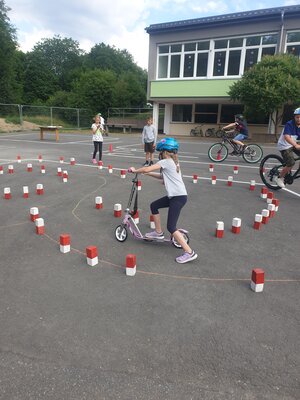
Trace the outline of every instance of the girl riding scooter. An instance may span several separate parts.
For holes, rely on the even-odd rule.
[[[178,160],[178,142],[172,138],[163,138],[156,146],[156,150],[159,151],[159,161],[153,165],[143,167],[136,169],[133,167],[130,168],[132,173],[142,173],[156,178],[163,179],[167,191],[167,195],[151,203],[150,208],[154,218],[155,230],[145,234],[145,238],[152,239],[164,240],[164,234],[162,231],[159,210],[161,208],[169,208],[167,223],[167,228],[170,233],[182,247],[185,252],[180,256],[176,257],[176,262],[181,263],[186,263],[196,259],[197,255],[185,241],[181,233],[176,226],[181,210],[187,201],[187,192],[183,182]],[[161,173],[155,173],[158,169]]]

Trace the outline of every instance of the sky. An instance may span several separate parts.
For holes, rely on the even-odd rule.
[[[140,67],[147,69],[148,63],[148,46],[149,36],[144,29],[153,24],[212,16],[268,8],[300,4],[300,0],[285,0],[281,1],[273,0],[247,1],[249,0],[209,0],[205,1],[187,0],[90,0],[4,0],[7,7],[11,9],[8,14],[11,23],[16,28],[19,47],[24,52],[30,51],[38,42],[45,38],[51,38],[55,35],[59,35],[63,38],[71,38],[79,42],[79,47],[87,52],[96,44],[103,42],[107,45],[114,46],[121,50],[125,49],[133,56],[134,60]]]

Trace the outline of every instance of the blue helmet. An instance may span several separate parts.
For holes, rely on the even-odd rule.
[[[164,138],[158,142],[156,146],[156,150],[160,152],[165,151],[176,153],[178,153],[177,152],[179,148],[178,142],[173,138],[169,137],[168,138]]]
[[[294,112],[294,115],[300,115],[300,107],[298,108],[296,108]]]

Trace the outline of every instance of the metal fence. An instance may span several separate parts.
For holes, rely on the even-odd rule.
[[[152,107],[147,107],[143,108],[108,108],[107,121],[108,126],[112,126],[122,128],[122,126],[130,125],[132,128],[132,130],[139,130],[143,128],[148,117],[152,117],[153,112]],[[164,113],[164,107],[159,107],[159,114],[158,129],[161,130],[163,129]]]
[[[59,125],[66,129],[89,129],[93,119],[93,114],[90,110],[81,108],[57,107],[41,106],[14,104],[6,104],[0,103],[0,118],[3,118],[5,122],[16,126],[16,130],[21,126],[23,130],[30,129],[34,129],[40,126]]]

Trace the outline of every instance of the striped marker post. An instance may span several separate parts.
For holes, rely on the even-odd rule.
[[[262,215],[260,214],[255,214],[255,217],[253,227],[255,230],[259,230],[261,227],[262,219]]]
[[[60,252],[62,253],[66,253],[70,252],[70,235],[68,234],[61,234],[60,237]]]
[[[62,177],[62,168],[61,167],[57,167],[57,176]]]
[[[262,212],[262,222],[263,224],[267,224],[269,221],[269,210],[267,209],[263,209]]]
[[[213,164],[209,164],[209,172],[214,172],[214,165]]]
[[[103,166],[103,162],[100,160],[98,162],[98,169],[101,170],[102,170]]]
[[[29,196],[29,190],[28,186],[23,186],[23,198],[28,198]]]
[[[255,184],[256,184],[255,180],[251,180],[250,183],[249,189],[250,191],[254,191],[255,189]]]
[[[232,233],[237,234],[239,234],[241,229],[241,220],[242,219],[234,217],[236,218],[233,218],[232,223]]]
[[[3,166],[0,166],[0,174],[3,175]]]
[[[114,206],[114,217],[119,218],[122,216],[122,205],[118,203],[117,202]]]
[[[198,181],[198,175],[194,174],[193,176],[193,180],[192,180],[195,185]]]
[[[70,165],[73,166],[75,165],[75,159],[76,158],[72,157],[70,159]]]
[[[62,156],[61,155],[59,161],[62,165],[64,162],[64,157]]]
[[[268,190],[266,187],[262,187],[261,189],[261,193],[260,196],[262,199],[266,199],[267,198]]]
[[[127,254],[126,259],[126,275],[129,276],[135,276],[136,272],[136,255],[134,254]]]
[[[96,210],[97,209],[102,209],[103,207],[102,197],[101,196],[97,196],[95,199]]]
[[[216,231],[215,236],[218,238],[223,238],[224,234],[224,222],[222,221],[217,221],[216,224]]]
[[[109,173],[113,173],[113,169],[112,165],[108,165],[108,171]]]
[[[233,176],[228,176],[227,182],[227,186],[232,186],[233,182]]]
[[[137,210],[136,212],[132,217],[135,223],[138,224],[139,222],[139,211]]]
[[[14,166],[12,165],[8,165],[8,172],[9,174],[13,174],[14,172]]]
[[[234,174],[238,174],[238,166],[234,166],[233,168],[233,172]]]
[[[42,165],[40,171],[42,174],[45,174],[45,167],[46,166]]]
[[[39,155],[38,157],[38,161],[41,163],[43,160],[42,155]]]
[[[10,187],[5,187],[4,190],[4,199],[11,199],[11,191]]]
[[[211,183],[212,185],[216,185],[216,176],[212,176],[211,179]]]
[[[270,204],[271,204],[274,197],[274,193],[272,192],[268,192],[267,195],[267,203]]]
[[[21,156],[19,155],[17,155],[17,162],[20,163],[21,163]]]
[[[31,207],[30,210],[30,220],[33,222],[35,222],[36,219],[39,218],[39,209],[36,207]]]
[[[279,200],[274,198],[272,201],[273,202],[271,203],[275,205],[275,212],[277,212],[279,207]]]
[[[44,193],[44,191],[43,184],[37,184],[36,187],[36,194],[39,195],[43,195]]]
[[[140,191],[142,187],[142,183],[139,179],[137,182],[137,190]]]
[[[41,235],[43,235],[45,233],[44,220],[43,218],[37,218],[35,221],[36,230],[36,234]]]
[[[126,177],[126,170],[125,169],[121,169],[120,173],[120,177],[123,179],[127,178]]]
[[[27,172],[32,172],[33,168],[32,170],[32,165],[33,164],[29,163],[27,165]]]
[[[269,203],[267,207],[267,208],[269,212],[269,218],[273,218],[275,215],[275,205],[271,203]]]
[[[90,246],[86,248],[87,265],[94,266],[98,264],[98,251],[96,246]]]
[[[63,182],[66,183],[68,182],[68,173],[65,169],[65,171],[63,171],[62,175],[63,179]]]
[[[251,282],[250,285],[251,289],[255,292],[262,292],[264,287],[264,272],[262,269],[258,268],[252,270]]]

